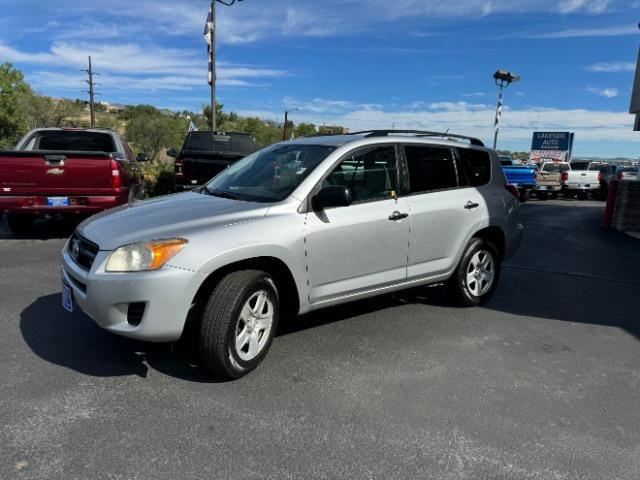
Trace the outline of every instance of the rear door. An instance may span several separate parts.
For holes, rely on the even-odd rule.
[[[403,282],[406,278],[407,249],[409,232],[408,207],[406,198],[396,198],[398,183],[398,168],[397,149],[395,145],[380,145],[359,149],[347,155],[324,179],[322,185],[345,185],[351,190],[354,200],[351,206],[324,209],[307,213],[306,232],[307,257],[311,303],[320,303],[381,288]]]
[[[408,268],[407,275],[409,280],[440,275],[449,271],[457,264],[459,254],[469,237],[482,223],[485,202],[480,192],[469,185],[469,181],[463,173],[452,149],[447,147],[416,144],[404,144],[403,149],[408,175],[408,199],[411,224],[408,257]],[[487,167],[490,171],[490,160],[487,155]],[[486,171],[481,174],[486,176]]]

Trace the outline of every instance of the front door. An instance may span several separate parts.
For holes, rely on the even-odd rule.
[[[409,232],[408,204],[405,198],[397,198],[398,178],[398,165],[395,145],[382,145],[355,150],[342,160],[323,181],[323,185],[345,185],[351,190],[354,201],[352,205],[307,212],[306,238],[310,303],[320,303],[381,288],[404,281],[406,277],[407,255]]]

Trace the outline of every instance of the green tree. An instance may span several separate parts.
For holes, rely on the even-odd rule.
[[[317,134],[317,130],[315,125],[310,123],[301,123],[296,126],[294,133],[295,137],[300,137],[309,136]]]
[[[168,115],[149,105],[129,106],[121,116],[126,122],[125,136],[137,153],[145,151],[153,161],[159,160],[160,153],[163,149],[180,146],[188,127],[188,120],[177,115]]]
[[[75,101],[64,99],[53,100],[49,97],[36,94],[24,94],[21,99],[21,107],[29,129],[35,128],[48,127],[77,126],[81,124],[81,117],[83,110],[83,106]]]
[[[9,62],[0,65],[0,147],[9,147],[14,145],[22,134],[24,134],[28,128],[25,117],[21,109],[22,98],[26,95],[32,95],[31,89],[25,81],[22,72],[14,68]]]

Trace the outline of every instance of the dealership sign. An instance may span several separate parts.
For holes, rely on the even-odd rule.
[[[574,138],[574,134],[569,132],[534,132],[531,150],[550,150],[567,152],[571,152]]]

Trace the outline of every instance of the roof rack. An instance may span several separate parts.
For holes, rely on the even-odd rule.
[[[366,131],[353,132],[348,135],[360,135],[365,134],[367,138],[371,137],[386,136],[397,134],[404,134],[422,137],[437,137],[458,139],[467,140],[472,145],[484,147],[485,145],[480,139],[473,137],[445,132],[439,132],[415,130],[364,130]]]

